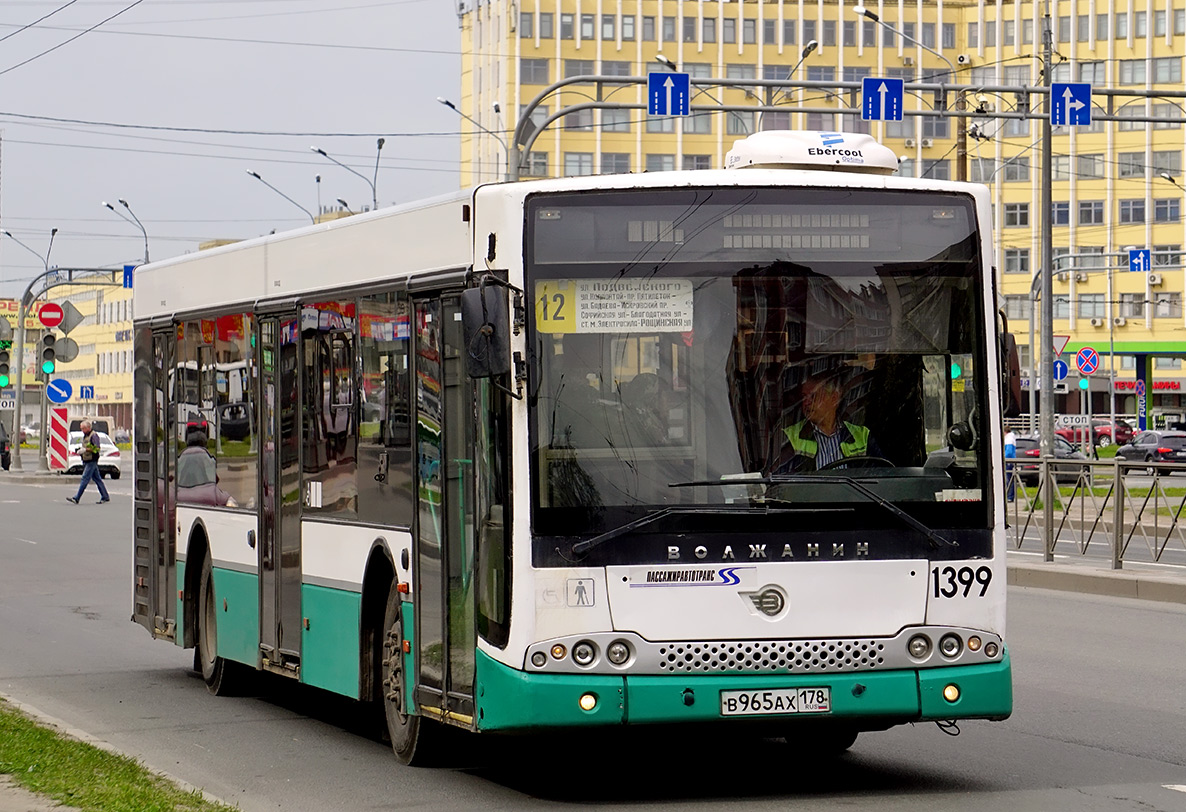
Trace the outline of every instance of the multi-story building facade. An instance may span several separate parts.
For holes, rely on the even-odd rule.
[[[859,94],[802,88],[778,93],[694,85],[693,106],[783,104],[787,112],[710,112],[679,119],[646,116],[645,110],[585,110],[555,122],[540,133],[522,160],[523,177],[719,167],[733,142],[758,129],[794,128],[869,132],[903,156],[900,173],[985,182],[996,192],[995,227],[1001,300],[1022,346],[1023,368],[1030,369],[1031,282],[1040,258],[1040,120],[996,117],[995,112],[1044,111],[1045,96],[980,88],[1040,86],[1045,2],[871,2],[868,7],[886,26],[858,13],[856,3],[816,0],[728,2],[693,0],[468,0],[460,7],[463,65],[460,109],[479,123],[462,140],[462,184],[501,180],[507,171],[515,120],[523,108],[552,83],[573,75],[640,76],[672,64],[696,78],[787,79],[857,82],[868,75],[971,86],[963,102],[984,115],[969,119],[930,115],[908,116],[901,122],[862,122]],[[1183,158],[1186,104],[1182,99],[1132,96],[1114,102],[1122,120],[1054,130],[1052,163],[1053,241],[1056,262],[1054,334],[1070,334],[1065,358],[1084,346],[1094,346],[1105,360],[1090,385],[1092,411],[1119,413],[1135,412],[1134,371],[1137,364],[1150,364],[1153,415],[1186,415],[1182,358],[1186,353],[1186,316],[1183,311]],[[1080,81],[1127,91],[1183,91],[1182,54],[1186,52],[1186,0],[1134,0],[1121,6],[1086,0],[1049,3],[1054,59],[1052,81]],[[535,122],[595,95],[595,86],[577,84],[549,95],[532,115]],[[956,106],[959,94],[907,93],[906,109],[930,112]],[[644,84],[604,89],[601,99],[643,104]],[[1154,250],[1151,273],[1128,273],[1129,246]],[[1059,410],[1080,411],[1078,389],[1057,398]],[[961,127],[967,144],[966,159],[956,145]],[[801,105],[835,112],[795,112]]]

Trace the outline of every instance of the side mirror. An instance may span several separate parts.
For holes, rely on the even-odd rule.
[[[489,378],[511,372],[510,335],[510,312],[507,290],[499,285],[484,283],[478,287],[464,290],[461,295],[461,308],[466,372],[472,378]]]
[[[968,422],[962,421],[951,426],[948,431],[948,441],[952,447],[965,451],[971,450],[975,444],[975,435],[971,425]]]

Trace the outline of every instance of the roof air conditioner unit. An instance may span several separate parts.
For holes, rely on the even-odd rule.
[[[1056,275],[1057,281],[1062,282],[1067,282],[1069,277],[1069,272],[1060,272]]]
[[[1122,316],[1117,316],[1119,317],[1114,317],[1113,322],[1114,326],[1124,326],[1127,322],[1126,318]]]
[[[914,148],[916,145],[916,139],[912,138],[906,138],[904,143],[906,148]]]
[[[903,65],[907,67],[913,67],[915,63],[914,56],[903,56]]]
[[[1096,327],[1103,326],[1104,320],[1101,318],[1096,317],[1090,319],[1091,326]]]
[[[1088,278],[1086,273],[1079,272],[1075,274],[1076,281],[1081,282],[1086,282]]]
[[[1150,285],[1160,285],[1162,282],[1162,275],[1159,273],[1149,273],[1149,281]]]
[[[933,146],[933,138],[921,138],[921,146],[924,148],[929,148]]]

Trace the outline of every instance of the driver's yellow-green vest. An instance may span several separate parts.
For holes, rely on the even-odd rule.
[[[802,420],[784,431],[796,455],[801,455],[814,459],[818,452],[818,444],[814,438],[814,430],[808,420]],[[840,443],[841,454],[845,457],[863,456],[867,454],[870,432],[866,427],[849,423],[842,422],[850,438]]]

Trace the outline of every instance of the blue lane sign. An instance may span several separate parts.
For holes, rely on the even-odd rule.
[[[123,283],[122,287],[126,289],[131,289],[133,286],[133,274],[135,266],[133,265],[123,265]]]
[[[56,404],[62,404],[67,402],[73,394],[72,384],[67,379],[55,379],[48,382],[46,386],[46,394],[50,401]]]
[[[1085,126],[1091,124],[1091,83],[1052,83],[1050,92],[1051,122],[1052,126]]]
[[[674,72],[650,72],[648,76],[648,115],[670,115],[686,116],[690,114],[690,74]]]
[[[864,77],[862,81],[862,120],[876,120],[899,121],[903,119],[904,79],[888,79],[873,77]]]
[[[1129,268],[1130,272],[1148,272],[1151,268],[1151,251],[1148,249],[1129,249]]]
[[[79,398],[82,400],[94,400],[94,385],[81,385],[79,391]]]
[[[1091,375],[1099,368],[1099,356],[1093,348],[1085,347],[1078,351],[1076,358],[1076,364],[1079,372],[1085,375]]]
[[[1058,359],[1053,362],[1053,377],[1055,381],[1061,381],[1067,378],[1069,370],[1069,365],[1064,361]]]

